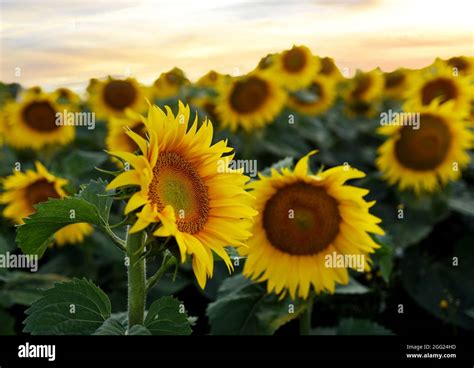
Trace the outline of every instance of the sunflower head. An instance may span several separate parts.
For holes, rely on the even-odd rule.
[[[345,114],[351,117],[360,117],[358,116],[372,117],[376,114],[377,110],[376,106],[380,101],[382,95],[384,83],[383,75],[379,69],[375,69],[369,72],[364,72],[358,71],[354,77],[346,83],[342,92],[345,102]]]
[[[318,115],[323,113],[329,109],[333,104],[336,97],[335,81],[322,75],[317,75],[306,89],[303,97],[298,94],[293,94],[288,97],[288,106],[301,113],[309,115]]]
[[[67,88],[62,87],[55,90],[52,95],[58,105],[70,111],[74,111],[78,110],[81,100],[78,94]]]
[[[211,70],[203,76],[199,78],[196,84],[198,87],[211,88],[216,88],[222,81],[223,80],[230,77],[229,75],[225,75],[217,72],[213,70]]]
[[[299,161],[293,170],[286,168],[279,171],[273,169],[269,177],[260,175],[260,180],[252,182],[248,185],[256,199],[256,208],[258,212],[247,247],[238,248],[240,252],[247,257],[244,269],[244,275],[258,281],[267,281],[268,291],[283,295],[288,291],[293,299],[297,295],[302,298],[307,298],[311,287],[318,293],[324,291],[334,292],[336,283],[347,284],[349,279],[346,264],[335,267],[328,265],[327,258],[342,255],[352,255],[360,258],[364,269],[369,269],[369,254],[379,247],[367,233],[383,234],[383,230],[377,225],[381,220],[369,213],[369,208],[376,202],[366,202],[363,198],[369,191],[344,184],[348,179],[362,178],[365,174],[355,169],[341,166],[314,174],[309,171],[308,161],[314,150]]]
[[[407,96],[407,92],[408,92],[413,81],[414,73],[413,71],[404,68],[400,68],[390,72],[384,73],[384,93],[387,97],[399,100],[404,100]]]
[[[159,78],[155,80],[151,88],[151,95],[153,99],[166,99],[178,96],[183,86],[189,83],[189,81],[186,77],[184,73],[181,69],[175,67],[169,71],[161,74]]]
[[[319,58],[320,69],[319,70],[319,74],[327,77],[336,81],[339,81],[344,79],[340,71],[336,65],[333,59],[329,57],[321,57],[323,58]]]
[[[90,102],[92,109],[96,114],[98,119],[108,120],[113,117],[121,118],[125,117],[125,113],[128,108],[137,112],[144,112],[147,106],[145,90],[138,84],[136,80],[132,78],[122,79],[115,79],[110,76],[107,80],[96,82],[90,94]]]
[[[35,164],[35,170],[29,170],[24,173],[16,171],[11,175],[3,179],[3,187],[4,191],[0,196],[0,203],[7,205],[3,211],[3,216],[11,220],[17,224],[22,224],[25,218],[34,213],[36,204],[47,201],[51,198],[64,198],[66,194],[62,187],[68,183],[67,180],[57,177],[50,173],[38,160]],[[61,245],[68,243],[81,243],[85,236],[91,233],[92,229],[91,225],[81,223],[68,225],[55,233],[55,240],[56,244]]]
[[[454,76],[461,76],[466,77],[472,79],[474,71],[474,57],[460,56],[456,56],[445,60],[437,59],[434,64],[434,68],[446,69],[450,70]]]
[[[276,78],[278,78],[283,86],[290,91],[295,91],[307,87],[320,68],[319,63],[319,59],[312,55],[311,51],[306,46],[294,46],[291,49],[284,51],[274,58],[274,62],[267,70],[272,73],[274,73]]]
[[[428,106],[434,103],[441,105],[448,103],[456,111],[466,116],[469,112],[469,107],[470,96],[474,95],[474,90],[469,78],[456,74],[449,68],[443,65],[438,62],[432,67],[422,72],[418,73],[419,78],[416,79],[408,93],[408,97],[411,104],[419,106]]]
[[[66,144],[73,140],[75,135],[75,130],[73,126],[60,124],[61,119],[58,114],[62,113],[62,109],[56,102],[54,96],[45,94],[30,94],[25,96],[21,101],[9,103],[5,109],[5,120],[8,124],[9,134],[5,135],[7,143],[17,148],[31,148],[37,150],[41,149],[49,145],[61,145]]]
[[[379,155],[376,162],[386,180],[391,184],[397,184],[401,190],[412,189],[418,194],[422,192],[434,192],[449,181],[457,180],[461,175],[461,171],[470,161],[468,150],[472,148],[473,134],[467,126],[461,115],[453,113],[449,103],[441,107],[433,104],[413,110],[408,103],[404,106],[405,111],[415,111],[420,115],[416,118],[419,124],[408,123],[407,118],[401,119],[395,124],[379,128],[379,133],[389,137],[378,150]]]
[[[118,151],[111,154],[130,163],[134,170],[126,171],[114,179],[107,187],[116,188],[127,186],[136,187],[138,191],[132,195],[125,209],[126,213],[136,212],[137,220],[129,232],[139,232],[148,227],[155,237],[174,237],[179,248],[181,259],[183,263],[189,255],[192,259],[193,269],[200,286],[204,288],[207,278],[213,275],[213,252],[221,257],[231,270],[232,265],[224,246],[241,246],[250,234],[248,230],[255,212],[251,207],[253,197],[244,190],[244,184],[249,179],[240,172],[229,168],[229,163],[233,156],[226,142],[222,140],[212,145],[213,128],[211,123],[206,120],[198,127],[197,115],[194,122],[189,126],[190,109],[179,102],[179,111],[175,116],[168,106],[165,112],[155,106],[150,108],[145,124],[147,132],[146,139],[130,130],[126,133],[134,140],[140,149],[141,154],[135,155],[128,152]]]
[[[241,77],[234,78],[230,81],[221,84],[218,89],[219,94],[216,109],[217,116],[224,127],[229,127],[232,131],[236,131],[239,127],[247,131],[251,131],[262,127],[270,123],[283,108],[287,98],[287,94],[269,74],[259,71],[255,71]]]
[[[135,141],[128,136],[127,131],[130,130],[135,133],[144,138],[146,137],[146,129],[143,116],[130,110],[127,110],[125,118],[112,118],[108,126],[108,131],[106,139],[106,146],[109,151],[123,151],[132,153],[139,149]]]

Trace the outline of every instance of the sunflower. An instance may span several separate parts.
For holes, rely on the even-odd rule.
[[[308,171],[308,159],[317,151],[312,151],[296,164],[295,169],[272,170],[269,178],[260,174],[260,180],[254,181],[248,185],[256,199],[256,208],[259,213],[256,218],[251,231],[253,235],[248,242],[248,247],[240,247],[238,252],[247,257],[243,272],[245,276],[257,281],[267,281],[268,292],[274,292],[283,296],[289,291],[291,297],[307,298],[312,284],[316,292],[326,291],[334,292],[335,283],[347,284],[349,280],[347,267],[330,267],[326,258],[341,255],[351,255],[359,258],[365,270],[370,270],[369,254],[379,247],[367,233],[385,234],[378,224],[381,220],[369,213],[369,209],[375,202],[366,202],[363,198],[369,191],[344,184],[347,180],[364,177],[365,173],[352,168],[340,166],[314,174]]]
[[[69,182],[66,180],[52,175],[38,160],[35,164],[36,170],[28,170],[24,173],[16,171],[11,175],[3,179],[3,185],[4,191],[0,196],[0,203],[7,205],[3,211],[3,216],[12,220],[17,224],[24,224],[23,219],[31,215],[36,211],[34,205],[46,201],[50,198],[62,198],[66,197],[65,191],[61,188]],[[93,229],[91,225],[83,223],[78,223],[65,226],[54,234],[56,245],[79,243],[83,241],[84,237],[92,233]]]
[[[317,75],[313,80],[310,85],[305,91],[309,96],[306,100],[295,94],[289,96],[288,102],[288,106],[303,114],[312,115],[318,115],[324,112],[332,106],[336,97],[335,81],[323,75]]]
[[[63,110],[55,101],[53,96],[45,94],[28,94],[19,102],[9,103],[5,108],[6,119],[8,126],[8,134],[5,134],[5,139],[8,144],[17,148],[30,148],[38,150],[50,145],[63,145],[68,143],[74,139],[75,134],[75,130],[74,126],[61,124],[61,119],[59,115]]]
[[[211,121],[215,123],[219,121],[216,114],[216,97],[207,95],[201,95],[203,96],[198,96],[190,98],[190,104],[197,107],[204,112],[207,118]]]
[[[96,113],[98,119],[107,120],[113,117],[121,118],[125,117],[125,110],[130,109],[140,113],[145,111],[147,107],[146,99],[146,95],[143,88],[138,84],[136,80],[132,78],[122,79],[116,79],[109,77],[106,81],[96,81],[91,89],[90,98],[91,109]]]
[[[133,153],[139,148],[133,139],[131,139],[127,133],[128,128],[145,139],[146,133],[146,128],[144,124],[144,118],[138,113],[127,111],[125,118],[112,118],[108,126],[108,133],[106,139],[106,146],[109,151],[123,151]]]
[[[218,97],[216,109],[217,116],[224,127],[229,127],[232,131],[236,131],[240,127],[248,132],[254,129],[258,129],[271,122],[282,109],[286,101],[287,95],[285,91],[266,73],[259,71],[254,71],[246,75],[233,79],[229,82],[223,83],[218,87]]]
[[[387,97],[399,100],[404,100],[407,96],[407,92],[408,92],[413,81],[414,72],[410,70],[404,68],[400,68],[390,72],[384,73],[384,93]]]
[[[333,59],[328,57],[322,57],[324,58],[319,58],[320,69],[319,70],[319,74],[335,80],[338,81],[345,79],[336,65]]]
[[[189,81],[186,77],[184,73],[181,69],[175,67],[171,70],[167,72],[161,74],[159,78],[152,85],[150,93],[153,99],[157,99],[159,100],[166,99],[178,96],[180,92],[184,85],[189,84]]]
[[[196,81],[196,86],[200,87],[209,88],[216,88],[218,84],[222,82],[223,79],[230,78],[230,76],[229,75],[225,75],[217,72],[213,70],[211,70],[203,76],[199,78],[197,82]]]
[[[435,101],[441,105],[451,101],[453,109],[466,115],[469,113],[470,103],[470,98],[474,93],[472,84],[471,86],[468,78],[460,75],[455,76],[449,67],[434,63],[435,67],[430,68],[419,74],[419,78],[415,82],[409,92],[409,98],[414,105],[421,106],[426,106]]]
[[[452,57],[446,60],[437,59],[435,64],[441,67],[447,67],[452,70],[453,75],[460,75],[466,77],[472,78],[474,73],[474,57],[458,56],[456,57]]]
[[[389,137],[380,147],[376,164],[386,180],[392,185],[398,183],[400,190],[412,189],[418,194],[422,192],[434,192],[449,181],[457,180],[461,175],[461,169],[467,166],[470,159],[467,151],[472,148],[473,134],[469,129],[461,114],[452,111],[452,102],[439,106],[434,101],[431,105],[421,107],[419,111],[419,125],[405,119],[402,119],[395,124],[379,128],[378,132]],[[405,111],[413,111],[410,107],[404,106]]]
[[[44,92],[40,86],[32,86],[34,87],[30,87],[20,92],[21,99],[22,98],[27,98],[33,96],[38,96],[44,93]]]
[[[309,49],[304,46],[294,46],[292,49],[284,51],[273,59],[274,62],[267,70],[274,73],[281,80],[281,84],[290,91],[295,91],[307,87],[318,72],[320,68],[318,59],[314,57]]]
[[[343,94],[345,101],[345,112],[348,116],[353,117],[359,116],[372,117],[376,114],[377,110],[376,107],[382,95],[384,84],[384,79],[380,69],[375,69],[369,72],[364,72],[358,71],[354,77],[346,84]]]
[[[252,209],[253,197],[244,190],[244,186],[248,179],[241,172],[230,169],[229,164],[233,157],[226,141],[220,141],[212,145],[213,126],[207,119],[198,127],[197,115],[193,124],[188,128],[190,108],[179,102],[179,112],[175,117],[170,108],[166,108],[167,114],[156,106],[151,107],[146,120],[147,135],[146,139],[130,130],[127,134],[140,148],[142,155],[136,155],[121,151],[110,153],[128,162],[134,169],[120,174],[108,185],[108,189],[129,186],[136,186],[140,188],[129,200],[125,209],[126,214],[136,211],[137,220],[129,231],[133,233],[141,231],[151,225],[153,234],[158,237],[174,237],[179,249],[181,261],[185,262],[187,254],[192,256],[192,266],[199,285],[204,288],[207,278],[213,275],[213,252],[223,259],[228,268],[233,268],[224,246],[241,246],[250,234],[248,229],[256,212]]]
[[[261,58],[257,66],[257,69],[261,70],[265,70],[269,68],[273,65],[275,58],[279,55],[277,54],[267,54],[267,55]]]
[[[81,102],[79,95],[67,88],[62,87],[55,90],[52,95],[58,105],[67,109],[71,111],[77,111]]]

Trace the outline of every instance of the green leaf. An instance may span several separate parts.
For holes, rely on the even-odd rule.
[[[211,326],[211,334],[220,335],[271,335],[279,328],[286,323],[295,318],[306,308],[306,301],[297,300],[293,301],[288,297],[282,300],[278,300],[278,296],[274,294],[267,294],[265,286],[260,283],[253,283],[242,275],[238,274],[227,279],[223,282],[219,290],[216,301],[209,304],[206,312],[209,318]]]
[[[68,155],[64,158],[62,163],[63,171],[66,175],[74,178],[78,178],[82,175],[93,170],[97,167],[103,164],[108,158],[107,154],[103,152],[95,152],[79,150],[74,150]]]
[[[448,204],[449,208],[462,214],[470,216],[474,216],[474,194],[472,190],[468,186],[465,182],[460,181],[460,182],[452,184],[452,192],[448,200]]]
[[[147,335],[151,335],[151,332],[147,328],[142,325],[135,325],[130,328],[130,330],[127,330],[127,322],[126,313],[124,313],[125,317],[124,319],[121,315],[123,314],[112,316],[107,319],[94,333],[94,335]]]
[[[381,246],[380,248],[376,250],[373,257],[377,262],[380,268],[381,275],[384,281],[388,283],[393,269],[394,261],[393,259],[394,255],[394,248],[386,242],[378,238],[377,241]]]
[[[349,283],[346,285],[342,285],[338,284],[335,289],[335,293],[338,294],[364,294],[370,292],[371,290],[354,279],[350,277]]]
[[[28,316],[24,322],[25,326],[24,331],[36,335],[89,335],[95,332],[111,315],[111,307],[110,300],[104,292],[90,281],[83,279],[74,279],[70,282],[58,283],[54,288],[44,291],[42,297],[34,303],[26,312]]]
[[[42,291],[54,287],[55,283],[68,280],[67,278],[56,274],[35,274],[17,271],[13,271],[1,276],[0,277],[0,305],[9,306],[17,304],[29,306],[41,297]]]
[[[18,227],[16,239],[23,253],[42,256],[53,234],[65,226],[75,223],[88,223],[98,225],[100,224],[100,219],[96,207],[84,200],[76,197],[69,197],[62,199],[50,199],[49,201],[35,205],[36,212],[26,219],[24,224]]]
[[[446,322],[461,326],[467,329],[474,330],[474,317],[468,313],[474,306],[473,282],[474,278],[474,253],[471,248],[474,243],[474,235],[469,234],[455,244],[452,255],[436,259],[424,252],[418,247],[409,248],[405,253],[402,259],[401,266],[402,282],[409,295],[422,307],[430,313]],[[447,308],[440,308],[440,300],[445,300],[449,303]]]
[[[185,311],[181,312],[182,304],[179,300],[172,298],[174,297],[166,296],[168,297],[163,297],[152,303],[146,316],[144,326],[154,335],[189,335],[192,331],[187,315]]]
[[[110,211],[113,201],[112,195],[114,191],[106,191],[107,182],[100,179],[96,181],[92,180],[86,186],[82,186],[81,190],[77,196],[78,198],[83,199],[96,207],[99,215],[103,222],[104,223],[108,223],[109,219]]]
[[[66,226],[75,223],[88,223],[96,225],[105,225],[108,221],[113,198],[109,195],[113,192],[104,190],[108,183],[100,179],[97,181],[92,181],[87,185],[83,186],[79,194],[73,197],[69,197],[62,199],[54,199],[35,205],[36,212],[29,217],[25,219],[25,224],[18,227],[16,240],[24,254],[33,254],[42,257],[54,233]]]
[[[0,327],[0,335],[13,335],[15,334],[14,329],[15,324],[15,320],[6,310],[0,309],[0,322],[1,320]]]
[[[393,332],[378,324],[372,321],[365,319],[357,319],[349,318],[341,320],[337,328],[336,335],[393,335]]]

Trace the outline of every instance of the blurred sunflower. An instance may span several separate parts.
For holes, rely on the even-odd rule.
[[[133,153],[139,148],[134,140],[130,138],[127,133],[128,129],[144,138],[146,137],[146,128],[144,124],[144,118],[139,114],[128,110],[125,118],[111,118],[111,119],[108,125],[108,131],[106,139],[106,146],[109,151],[123,151]]]
[[[416,124],[410,123],[405,118],[395,124],[379,128],[378,132],[389,137],[378,149],[378,156],[376,163],[386,180],[392,185],[398,184],[400,190],[412,189],[418,194],[422,192],[434,192],[449,181],[460,179],[462,168],[466,167],[470,160],[468,150],[472,147],[474,136],[467,126],[467,122],[462,119],[462,114],[453,112],[449,102],[439,107],[434,101],[431,105],[422,107],[416,112],[420,112],[418,130]],[[405,107],[405,111],[412,111],[411,108]]]
[[[77,111],[81,102],[81,99],[78,94],[67,88],[62,87],[55,90],[52,94],[52,96],[55,100],[57,104],[66,109],[70,111]]]
[[[414,105],[423,106],[429,106],[434,100],[441,105],[452,100],[452,107],[456,110],[467,115],[470,107],[470,98],[474,93],[473,86],[470,85],[469,78],[454,75],[450,68],[438,64],[435,72],[425,71],[419,74],[420,78],[414,82],[409,92],[409,97]]]
[[[4,191],[0,196],[0,203],[7,205],[3,211],[3,216],[12,220],[17,224],[24,224],[23,219],[31,215],[36,211],[34,205],[39,203],[48,201],[49,198],[65,198],[67,193],[61,188],[69,182],[65,179],[60,178],[51,174],[38,160],[35,164],[36,170],[28,170],[24,173],[17,171],[2,180]],[[83,241],[85,236],[89,235],[93,230],[91,225],[84,223],[70,224],[56,232],[54,236],[56,245],[61,245],[79,243]]]
[[[217,86],[223,79],[230,78],[230,76],[219,73],[213,70],[211,70],[203,76],[199,78],[196,84],[198,87],[211,88],[216,88]]]
[[[5,139],[8,144],[17,148],[30,148],[38,150],[43,148],[48,145],[66,144],[73,140],[75,135],[75,127],[60,124],[60,119],[57,114],[62,112],[63,109],[56,103],[55,99],[52,95],[42,94],[30,94],[23,95],[23,99],[19,102],[9,103],[5,108],[5,120],[8,125],[8,134],[5,134]]]
[[[335,80],[338,81],[344,79],[344,78],[339,69],[336,65],[333,59],[329,57],[322,57],[324,58],[319,58],[320,69],[319,70],[319,74]]]
[[[120,79],[115,79],[110,77],[104,81],[97,81],[92,89],[93,93],[90,93],[90,102],[92,110],[96,113],[97,119],[106,120],[112,117],[116,117],[120,118],[125,116],[125,110],[130,109],[140,113],[145,111],[147,107],[145,91],[134,78]]]
[[[44,93],[41,87],[39,86],[32,86],[34,87],[30,87],[20,92],[20,98],[26,98],[34,96],[38,96]]]
[[[267,70],[275,74],[275,78],[278,78],[282,85],[290,91],[295,91],[307,87],[318,72],[320,68],[318,59],[312,55],[311,51],[306,46],[293,46],[292,49],[284,51],[275,57],[271,66]]]
[[[275,54],[267,54],[266,56],[261,58],[257,66],[257,69],[262,70],[264,70],[269,68],[273,65],[275,58],[279,55]]]
[[[236,131],[240,127],[248,132],[262,127],[272,121],[283,108],[287,98],[286,92],[266,73],[259,71],[254,71],[244,76],[235,78],[229,82],[220,84],[218,91],[219,95],[217,101],[216,112],[221,124],[225,127],[229,127],[232,131]]]
[[[473,78],[474,76],[474,57],[459,56],[457,57],[453,57],[446,60],[437,59],[436,64],[441,65],[439,64],[446,66],[452,70],[453,74],[461,75],[461,76]]]
[[[216,97],[211,96],[207,95],[201,95],[203,96],[193,97],[190,100],[190,104],[197,107],[204,112],[206,117],[215,124],[219,121],[216,114]]]
[[[148,140],[131,131],[127,133],[140,148],[142,155],[134,155],[124,151],[112,152],[111,154],[128,162],[135,169],[122,173],[109,184],[108,188],[117,188],[125,186],[137,186],[141,189],[131,197],[125,209],[125,213],[140,210],[137,214],[137,221],[130,230],[131,234],[140,231],[151,225],[160,224],[158,228],[153,228],[155,236],[162,237],[174,236],[179,248],[182,263],[188,255],[192,256],[192,266],[199,285],[204,288],[207,278],[213,275],[213,252],[222,258],[230,270],[233,266],[224,246],[241,246],[250,234],[248,229],[256,212],[252,209],[253,197],[244,190],[244,185],[249,179],[239,171],[231,170],[228,166],[234,155],[225,155],[233,151],[224,140],[212,145],[213,129],[212,124],[207,120],[202,123],[199,129],[197,117],[192,125],[188,128],[190,109],[180,102],[178,114],[174,116],[170,108],[166,108],[167,114],[156,106],[151,107],[145,124],[147,128]]]
[[[181,69],[175,67],[171,70],[167,72],[161,74],[158,79],[156,79],[151,88],[150,94],[153,99],[166,99],[178,96],[181,90],[184,85],[189,84],[189,81],[186,77],[184,73]]]
[[[344,184],[347,180],[364,177],[365,173],[352,168],[340,166],[313,174],[309,172],[308,160],[315,150],[301,159],[292,170],[285,168],[279,172],[273,169],[270,177],[260,176],[260,180],[248,184],[256,198],[257,216],[252,229],[253,236],[248,241],[248,247],[240,247],[238,252],[247,257],[243,274],[256,281],[267,281],[268,292],[274,292],[283,296],[289,291],[291,297],[307,298],[312,284],[316,292],[328,291],[334,293],[335,283],[347,284],[349,280],[347,268],[335,268],[328,266],[326,256],[343,255],[359,255],[364,262],[364,269],[370,269],[369,254],[379,247],[367,233],[385,234],[377,224],[382,221],[368,212],[375,202],[366,202],[363,198],[369,191]]]
[[[408,92],[413,81],[414,72],[410,70],[404,68],[400,68],[390,72],[384,73],[384,95],[390,98],[400,100],[404,100],[407,96],[407,92]]]
[[[377,110],[375,107],[382,95],[384,84],[384,79],[380,69],[375,69],[369,72],[364,72],[358,71],[355,76],[351,79],[345,87],[343,94],[345,101],[345,113],[351,117],[359,116],[372,117],[376,114]]]
[[[334,80],[322,75],[317,75],[308,87],[303,91],[304,95],[300,94],[290,94],[287,105],[296,111],[297,111],[303,114],[312,115],[318,115],[328,110],[333,104],[336,97],[335,82]]]

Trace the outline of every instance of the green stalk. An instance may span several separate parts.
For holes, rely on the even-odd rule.
[[[146,283],[145,258],[141,258],[142,244],[144,238],[144,234],[143,232],[132,234],[128,233],[127,238],[127,256],[129,257],[128,278],[128,324],[129,328],[134,325],[139,324],[143,324],[144,320],[144,316],[146,299]]]
[[[310,335],[311,331],[311,318],[313,306],[313,300],[309,298],[307,306],[301,314],[299,318],[299,323],[300,335]]]

